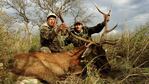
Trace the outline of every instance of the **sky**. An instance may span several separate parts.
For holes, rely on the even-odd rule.
[[[81,0],[82,5],[87,9],[85,10],[89,12],[87,13],[93,13],[94,18],[92,18],[93,23],[89,24],[86,25],[89,26],[93,26],[100,22],[102,22],[103,19],[101,14],[97,11],[93,3],[94,1],[97,4],[100,9],[104,12],[108,12],[109,8],[110,9],[112,10],[111,17],[109,24],[109,28],[111,28],[116,24],[118,24],[118,28],[114,31],[112,32],[114,33],[125,30],[125,28],[129,28],[127,29],[131,31],[136,30],[136,28],[139,28],[135,26],[143,25],[147,22],[149,22],[149,0]],[[6,12],[10,13],[11,15],[15,12],[14,11],[6,10]]]
[[[99,21],[100,21],[100,17],[102,17],[96,9],[93,3],[93,1],[95,2],[102,11],[106,12],[110,9],[112,10],[111,19],[110,18],[110,23],[109,23],[111,27],[116,24],[118,24],[120,28],[120,30],[124,30],[121,28],[128,27],[130,31],[132,31],[136,29],[137,28],[136,26],[142,25],[146,23],[147,22],[149,22],[149,0],[84,0],[84,4],[88,9],[88,11],[93,13],[96,17],[94,19],[95,23]],[[98,16],[99,18],[97,18]]]

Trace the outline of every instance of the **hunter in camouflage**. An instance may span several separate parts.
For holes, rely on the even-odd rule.
[[[84,69],[84,70],[82,74],[83,78],[87,76],[87,68],[86,68],[85,67],[87,63],[88,63],[92,60],[94,59],[93,64],[98,69],[98,71],[99,69],[102,74],[106,74],[109,73],[110,69],[111,71],[111,67],[107,60],[105,50],[101,47],[103,46],[99,46],[93,45],[88,48],[86,50],[83,54],[81,58],[80,57],[80,61],[79,64],[84,68],[86,69]],[[71,44],[71,42],[74,46],[75,47],[79,47],[85,44],[85,42],[76,38],[75,39],[71,33],[73,33],[75,35],[82,37],[86,39],[91,39],[91,36],[92,34],[101,32],[101,30],[105,27],[106,23],[106,21],[110,21],[109,20],[109,19],[107,20],[105,17],[104,20],[102,23],[98,23],[96,26],[90,27],[85,27],[82,22],[76,22],[74,25],[74,27],[70,34],[64,41],[65,41],[65,45]]]
[[[57,17],[56,15],[52,13],[51,15],[50,13],[47,17],[47,22],[46,22],[43,24],[42,25],[40,29],[40,37],[41,51],[47,51],[49,48],[49,52],[61,52],[63,49],[61,43],[60,45],[61,41],[59,38],[61,37],[64,27],[65,29],[66,27],[67,26],[63,23],[59,26],[57,26],[57,20],[56,22],[57,18]]]

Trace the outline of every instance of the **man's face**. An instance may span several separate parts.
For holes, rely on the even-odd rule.
[[[82,29],[83,25],[81,24],[77,24],[76,26],[75,24],[75,29],[80,32],[82,31]]]
[[[50,17],[47,22],[48,22],[48,25],[52,27],[54,27],[56,24],[56,18],[52,17]]]

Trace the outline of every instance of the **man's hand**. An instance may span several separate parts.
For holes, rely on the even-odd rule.
[[[104,16],[106,21],[109,22],[110,18],[110,15],[108,14]]]
[[[110,18],[110,14],[104,14],[103,16],[104,18],[104,22],[106,22],[104,23],[109,22]]]
[[[68,27],[65,23],[62,23],[59,28],[59,29],[63,31],[64,29],[64,31],[69,28]]]

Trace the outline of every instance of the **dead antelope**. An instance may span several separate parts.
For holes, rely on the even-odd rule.
[[[53,80],[58,79],[58,77],[63,75],[67,73],[69,68],[71,68],[72,65],[74,65],[73,62],[74,61],[78,59],[81,54],[85,51],[86,47],[87,46],[81,46],[81,47],[73,49],[73,50],[63,52],[59,53],[50,53],[38,52],[24,53],[15,55],[14,60],[13,66],[13,70],[12,71],[17,74],[20,75],[28,76],[32,76],[36,78],[48,81],[50,83],[52,83]]]

